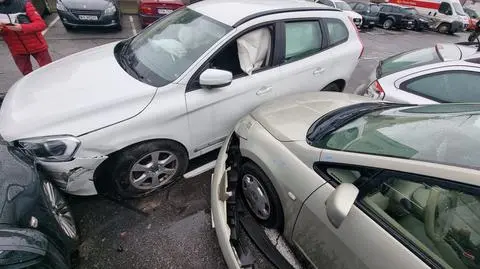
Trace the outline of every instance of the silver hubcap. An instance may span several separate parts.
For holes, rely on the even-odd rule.
[[[52,209],[53,214],[59,224],[61,228],[65,233],[65,234],[71,238],[76,238],[77,234],[73,216],[66,202],[62,196],[56,188],[49,182],[45,181],[43,184],[43,188]]]
[[[268,198],[267,194],[265,190],[256,177],[251,175],[247,174],[242,177],[242,188],[248,205],[257,217],[263,220],[267,220],[270,216],[271,211],[270,202]]]
[[[178,161],[176,156],[172,152],[166,151],[155,151],[144,156],[132,166],[130,173],[130,183],[136,188],[146,190],[157,188],[165,185],[170,182],[177,171],[178,167]]]
[[[384,28],[387,29],[391,27],[392,23],[392,22],[388,20],[384,22]]]

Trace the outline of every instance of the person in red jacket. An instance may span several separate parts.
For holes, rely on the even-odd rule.
[[[10,19],[10,23],[0,23],[0,33],[8,46],[14,60],[20,71],[25,75],[29,74],[32,70],[31,56],[34,57],[40,66],[46,65],[52,62],[47,43],[41,32],[47,27],[45,22],[36,10],[32,3],[27,0],[0,0],[0,14],[4,18],[6,17]]]

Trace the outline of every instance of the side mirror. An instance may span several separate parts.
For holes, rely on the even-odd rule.
[[[216,69],[207,69],[201,74],[199,79],[200,81],[200,85],[205,87],[208,88],[215,88],[227,86],[231,84],[233,77],[232,73],[228,71]]]
[[[359,192],[358,188],[354,185],[350,183],[342,183],[333,191],[327,199],[326,204],[326,210],[327,216],[329,220],[335,228],[339,228],[344,220],[347,216],[355,201],[357,197]]]

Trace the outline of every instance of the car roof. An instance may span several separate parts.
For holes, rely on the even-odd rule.
[[[205,15],[232,27],[236,27],[245,22],[255,18],[267,15],[286,12],[311,11],[323,10],[334,11],[339,11],[339,10],[325,5],[303,0],[204,0],[188,6],[193,10]]]

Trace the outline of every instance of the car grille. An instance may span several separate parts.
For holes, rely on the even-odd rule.
[[[74,9],[70,10],[73,14],[78,15],[91,15],[100,17],[102,12],[103,11],[97,10],[83,10]]]

